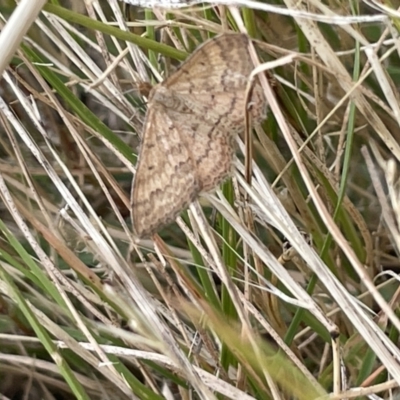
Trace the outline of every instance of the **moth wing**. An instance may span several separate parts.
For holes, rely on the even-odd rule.
[[[253,68],[248,48],[249,38],[246,34],[232,33],[224,33],[209,40],[198,47],[177,69],[172,75],[163,82],[163,85],[178,92],[182,93],[208,93],[220,87],[224,87],[228,91],[236,91],[241,89],[245,89],[248,78]]]
[[[132,218],[134,230],[139,237],[147,237],[154,233],[163,226],[175,220],[181,211],[189,206],[199,193],[199,187],[192,158],[173,120],[169,118],[168,114],[163,106],[155,104],[148,109],[136,173],[132,188],[131,200]]]

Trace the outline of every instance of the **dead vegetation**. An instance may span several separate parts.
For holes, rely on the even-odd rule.
[[[128,7],[110,0],[101,2],[71,2],[62,6],[47,4],[3,73],[0,89],[0,233],[0,393],[8,399],[51,399],[215,399],[395,399],[400,382],[398,252],[400,248],[398,180],[400,104],[398,93],[399,55],[397,11],[377,3],[374,8],[356,3],[283,2],[279,5],[249,3],[247,7],[197,5],[171,10]],[[247,136],[239,138],[233,178],[212,193],[203,195],[179,219],[152,239],[137,241],[131,232],[129,195],[146,106],[145,88],[162,80],[203,41],[226,30],[248,32],[253,38],[262,75],[261,81],[269,106],[268,119]],[[0,11],[7,20],[14,6],[1,1]]]

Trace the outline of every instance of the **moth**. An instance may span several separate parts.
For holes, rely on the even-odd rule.
[[[131,210],[134,230],[139,237],[149,237],[164,226],[170,223],[198,197],[201,192],[211,191],[230,175],[235,148],[235,136],[245,131],[246,89],[253,66],[248,47],[250,39],[246,34],[224,33],[202,44],[171,76],[152,88],[148,98],[148,107],[145,119],[141,147],[131,195]],[[252,89],[250,103],[251,120],[257,124],[265,118],[266,102],[257,78]]]

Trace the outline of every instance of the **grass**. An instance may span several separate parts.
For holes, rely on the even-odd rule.
[[[0,209],[0,392],[4,398],[153,399],[366,399],[395,398],[400,383],[398,298],[399,206],[397,163],[400,159],[399,130],[397,20],[386,8],[375,11],[353,2],[305,5],[288,0],[280,4],[248,3],[249,7],[199,5],[174,9],[110,8],[107,2],[98,3],[46,4],[21,44],[12,49],[10,67],[5,54],[0,66],[3,73],[0,101],[0,194],[2,201]],[[233,177],[211,193],[204,194],[172,224],[149,240],[138,240],[132,233],[130,218],[130,191],[147,103],[139,89],[144,82],[158,83],[206,39],[227,30],[247,32],[253,37],[261,69],[269,69],[262,84],[269,107],[267,120],[244,137],[239,137]],[[27,26],[21,17],[7,34],[18,38]],[[13,1],[0,2],[0,12],[7,20],[15,6]]]

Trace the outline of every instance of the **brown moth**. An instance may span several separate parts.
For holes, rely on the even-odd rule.
[[[245,34],[224,33],[204,43],[167,79],[152,88],[148,100],[148,108],[145,120],[141,148],[131,195],[132,217],[134,230],[139,237],[148,237],[172,221],[197,198],[200,193],[212,190],[229,176],[235,148],[234,141],[237,134],[245,131],[245,113],[246,89],[253,66],[248,49],[249,39]],[[265,118],[266,102],[257,79],[251,94],[251,114],[253,122],[260,122]]]

